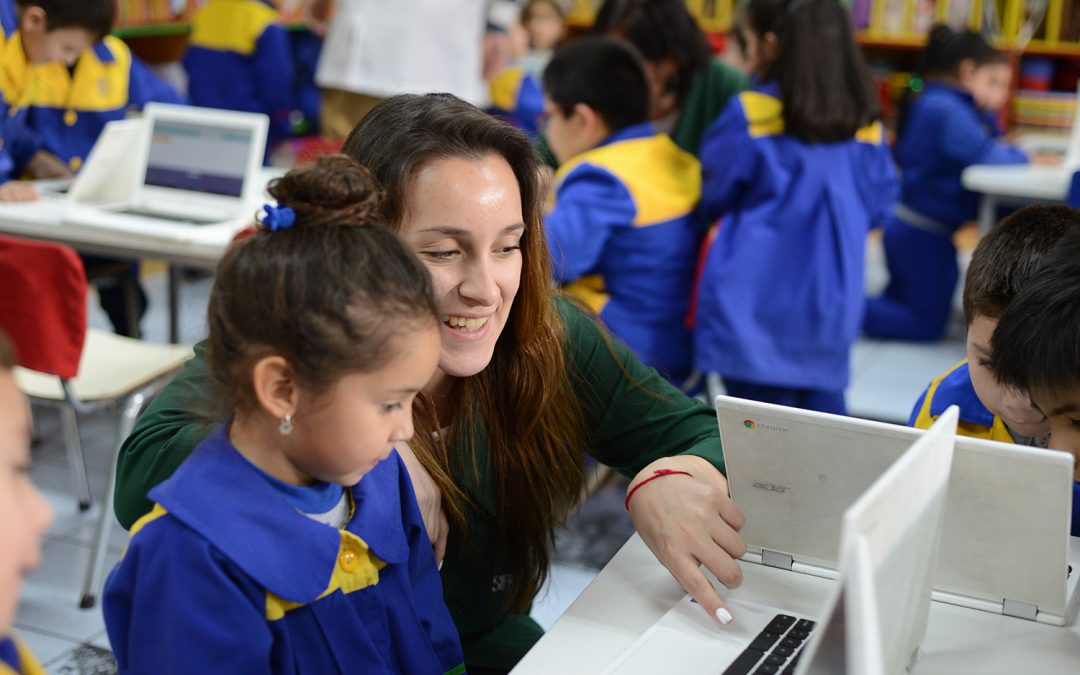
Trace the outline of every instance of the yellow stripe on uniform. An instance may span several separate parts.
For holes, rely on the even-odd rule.
[[[522,68],[511,67],[505,69],[493,78],[489,86],[492,105],[497,108],[508,111],[513,110],[517,107],[517,97],[526,73]]]
[[[360,590],[377,584],[379,580],[379,571],[387,564],[376,557],[364,541],[352,533],[340,530],[341,540],[337,561],[327,587],[315,600],[323,598],[338,590],[345,594]],[[287,601],[267,591],[266,596],[266,618],[270,621],[280,620],[289,611],[302,607],[305,603]]]
[[[189,45],[247,55],[254,53],[257,40],[269,24],[274,23],[278,17],[277,10],[264,4],[250,0],[217,0],[206,5],[197,12],[192,23],[192,29]]]
[[[113,62],[102,62],[93,49],[88,49],[82,53],[72,75],[61,61],[35,66],[39,85],[30,103],[35,106],[78,111],[96,112],[111,111],[124,108],[128,102],[132,53],[125,43],[116,37],[109,35],[104,38],[103,42],[113,56]],[[75,122],[73,117],[69,125]]]
[[[784,134],[785,127],[782,104],[780,100],[772,96],[758,92],[750,91],[739,94],[739,99],[744,111],[748,127],[749,135],[754,138]]]
[[[585,163],[600,167],[615,175],[625,186],[629,192],[636,210],[633,227],[644,227],[663,223],[686,215],[696,207],[701,195],[701,171],[698,159],[678,148],[668,136],[662,134],[650,137],[622,141],[590,150],[578,156],[559,169],[557,178],[561,179],[579,165]]]
[[[563,291],[574,296],[586,305],[596,314],[600,314],[611,297],[606,293],[604,281],[600,275],[587,275],[561,287]]]
[[[994,416],[992,427],[987,427],[962,420],[958,421],[957,434],[963,436],[1012,444],[1015,442],[1007,427],[999,416]],[[939,386],[949,375],[966,363],[968,359],[963,359],[942,375],[933,381],[928,388],[918,415],[914,423],[914,428],[923,429],[929,429],[936,419],[930,412],[933,400]]]
[[[860,142],[875,145],[881,145],[884,141],[884,127],[880,121],[861,128],[855,133],[855,139]]]

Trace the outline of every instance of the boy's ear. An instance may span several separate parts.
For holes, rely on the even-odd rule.
[[[586,104],[582,103],[578,103],[574,105],[571,117],[576,117],[579,121],[580,129],[586,133],[591,138],[599,135],[597,143],[608,135],[607,126],[602,117],[597,110]]]
[[[962,82],[968,79],[975,71],[977,67],[974,59],[966,58],[960,61],[956,71],[958,79]]]
[[[252,385],[258,403],[267,413],[277,419],[294,414],[298,407],[299,393],[294,371],[286,359],[278,355],[263,357],[255,365],[252,372]]]
[[[19,29],[22,34],[43,34],[47,32],[47,16],[44,9],[36,5],[31,5],[22,11],[19,17]]]

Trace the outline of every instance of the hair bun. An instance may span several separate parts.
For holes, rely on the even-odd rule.
[[[332,226],[352,226],[377,224],[383,219],[384,193],[372,173],[365,167],[348,156],[338,153],[321,157],[312,163],[294,168],[269,184],[268,191],[280,205],[292,208],[296,215],[295,226],[302,228]]]

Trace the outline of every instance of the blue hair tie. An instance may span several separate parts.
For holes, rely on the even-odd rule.
[[[268,204],[263,207],[264,214],[261,222],[269,231],[274,232],[292,227],[295,223],[296,217],[295,211],[289,207],[274,206]]]

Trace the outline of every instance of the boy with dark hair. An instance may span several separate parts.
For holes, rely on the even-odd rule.
[[[656,133],[648,119],[649,93],[642,59],[630,44],[611,37],[589,36],[561,47],[544,71],[546,136],[561,166],[556,176],[556,201],[545,221],[557,279],[592,307],[615,335],[631,347],[646,364],[654,367],[678,385],[690,374],[691,334],[685,325],[695,265],[704,229],[696,211],[700,195],[700,166],[694,156],[678,148],[668,136]]]
[[[27,127],[28,110],[40,86],[38,66],[54,62],[72,66],[82,53],[104,37],[111,30],[116,14],[115,0],[17,0],[17,21],[15,26],[4,26],[5,37],[0,55],[5,77],[0,78],[0,113],[4,120],[0,150],[0,201],[20,201],[37,199],[33,187],[11,180],[34,160],[44,167],[33,172],[39,175],[55,175],[68,172],[54,156],[39,152],[41,142]]]
[[[1060,242],[1053,254],[1004,312],[991,340],[991,364],[999,385],[1028,391],[1033,405],[1049,422],[1049,447],[1071,453],[1077,461],[1074,467],[1074,481],[1080,481],[1080,233],[1071,233]],[[1080,536],[1080,482],[1074,482],[1073,499],[1072,536]]]
[[[1048,260],[1067,238],[1080,237],[1080,211],[1061,205],[1033,205],[1017,211],[1006,218],[979,243],[969,264],[963,295],[963,307],[968,326],[967,339],[967,358],[933,381],[915,405],[909,423],[918,428],[929,428],[946,407],[956,404],[961,409],[957,434],[1002,442],[1047,447],[1050,428],[1045,415],[1032,405],[1027,390],[1002,385],[991,361],[991,340],[1000,319],[1032,283],[1037,274],[1049,265]],[[1074,520],[1073,533],[1080,534],[1080,517]]]

